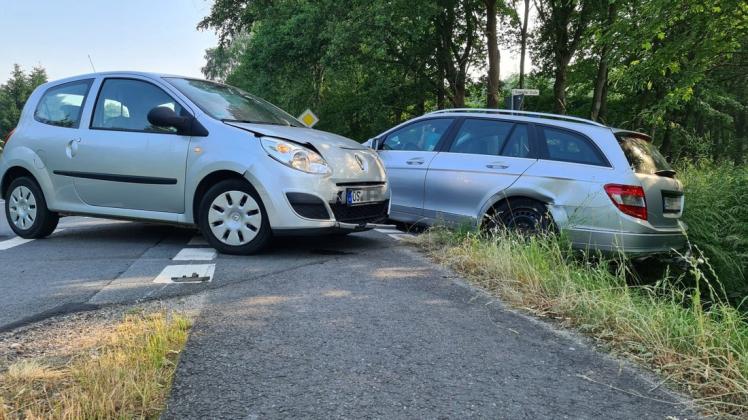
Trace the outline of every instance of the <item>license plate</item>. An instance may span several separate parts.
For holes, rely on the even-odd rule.
[[[681,211],[681,202],[682,200],[680,196],[663,196],[663,211],[670,213],[677,213]]]
[[[347,189],[347,204],[350,205],[364,204],[365,203],[372,202],[371,191],[366,189]]]

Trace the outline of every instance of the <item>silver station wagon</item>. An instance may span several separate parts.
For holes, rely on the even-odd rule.
[[[566,232],[576,248],[639,254],[663,252],[683,248],[686,242],[685,225],[680,221],[684,202],[682,185],[675,177],[675,173],[645,134],[609,128],[596,122],[567,116],[501,110],[453,109],[434,112],[404,123],[370,140],[368,144],[377,150],[386,167],[392,191],[391,219],[398,222],[432,224],[443,222],[450,224],[501,225],[526,231],[557,230]]]
[[[10,135],[0,161],[0,192],[5,200],[6,215],[14,232],[24,238],[42,238],[52,233],[62,215],[74,214],[155,221],[198,226],[209,243],[221,252],[245,254],[260,250],[272,235],[329,232],[344,233],[368,229],[387,217],[390,193],[382,163],[376,153],[354,141],[336,135],[303,127],[296,119],[268,102],[230,86],[183,77],[131,72],[114,72],[85,75],[45,84],[36,89],[26,103],[16,130]]]

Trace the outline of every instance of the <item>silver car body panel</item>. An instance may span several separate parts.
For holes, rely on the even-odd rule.
[[[395,221],[433,225],[437,223],[478,225],[488,210],[502,200],[514,197],[527,197],[545,203],[558,228],[569,237],[576,248],[623,252],[633,254],[667,251],[682,248],[686,240],[686,226],[679,220],[682,214],[663,214],[662,209],[662,191],[683,192],[682,184],[674,178],[634,173],[612,130],[605,126],[574,121],[541,118],[531,115],[492,115],[488,113],[463,110],[452,112],[446,110],[436,114],[429,114],[406,122],[389,130],[370,140],[367,144],[377,146],[388,135],[409,124],[428,118],[465,118],[492,119],[561,128],[578,133],[591,140],[606,157],[609,167],[543,159],[538,156],[527,158],[455,153],[444,151],[428,152],[429,167],[405,172],[403,162],[418,156],[426,156],[423,152],[379,151],[387,169],[392,190],[391,217]],[[627,215],[618,210],[603,189],[606,184],[640,185],[644,187],[649,217],[644,220]],[[416,206],[417,202],[423,202],[421,209]]]
[[[350,187],[376,189],[374,197],[384,201],[389,200],[390,192],[383,164],[376,153],[356,142],[337,135],[307,128],[285,127],[263,124],[228,124],[209,117],[163,78],[175,76],[136,72],[108,72],[80,76],[47,83],[37,88],[28,99],[15,132],[0,159],[0,180],[4,179],[10,168],[22,168],[31,173],[40,185],[50,209],[65,214],[79,214],[118,218],[150,220],[181,224],[194,224],[195,193],[200,182],[210,175],[219,172],[231,172],[248,180],[260,194],[273,230],[280,232],[284,230],[357,229],[372,227],[337,221],[330,206]],[[109,78],[138,79],[156,85],[192,114],[209,132],[208,137],[189,137],[166,133],[130,132],[89,128],[98,91],[104,80]],[[93,80],[82,110],[79,129],[47,125],[36,121],[33,115],[40,97],[51,87],[85,79]],[[309,174],[286,166],[270,157],[261,146],[261,136],[271,136],[313,146],[325,158],[332,170],[330,175]],[[296,214],[286,197],[286,192],[301,192],[314,195],[323,200],[330,216],[329,220],[308,219]],[[85,174],[103,174],[132,178],[139,182],[122,182],[89,177]]]

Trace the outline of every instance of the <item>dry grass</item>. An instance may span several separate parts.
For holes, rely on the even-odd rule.
[[[184,347],[191,323],[184,315],[162,312],[146,314],[129,314],[112,330],[105,332],[91,332],[99,336],[85,336],[80,338],[81,345],[77,351],[62,358],[43,357],[16,361],[0,374],[0,419],[24,418],[29,419],[53,418],[58,419],[102,418],[157,418],[164,407],[179,354]]]
[[[725,416],[748,417],[748,324],[741,313],[727,304],[717,302],[705,309],[699,298],[709,285],[702,279],[693,290],[677,291],[666,279],[653,286],[631,287],[626,284],[624,272],[612,270],[607,262],[575,258],[561,241],[555,238],[541,238],[527,239],[508,234],[487,238],[471,233],[456,233],[435,229],[417,238],[416,243],[438,261],[462,273],[479,286],[498,295],[514,306],[530,310],[537,314],[561,318],[586,333],[607,342],[611,347],[652,368],[663,376],[667,382],[689,392],[708,413]]]

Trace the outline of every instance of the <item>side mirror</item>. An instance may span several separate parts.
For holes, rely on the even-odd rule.
[[[381,138],[372,138],[370,141],[370,147],[374,150],[379,150],[381,146],[382,140]]]
[[[157,127],[175,128],[178,134],[193,136],[208,136],[207,130],[192,116],[178,116],[175,111],[167,107],[156,107],[151,110],[147,116],[149,123]]]

